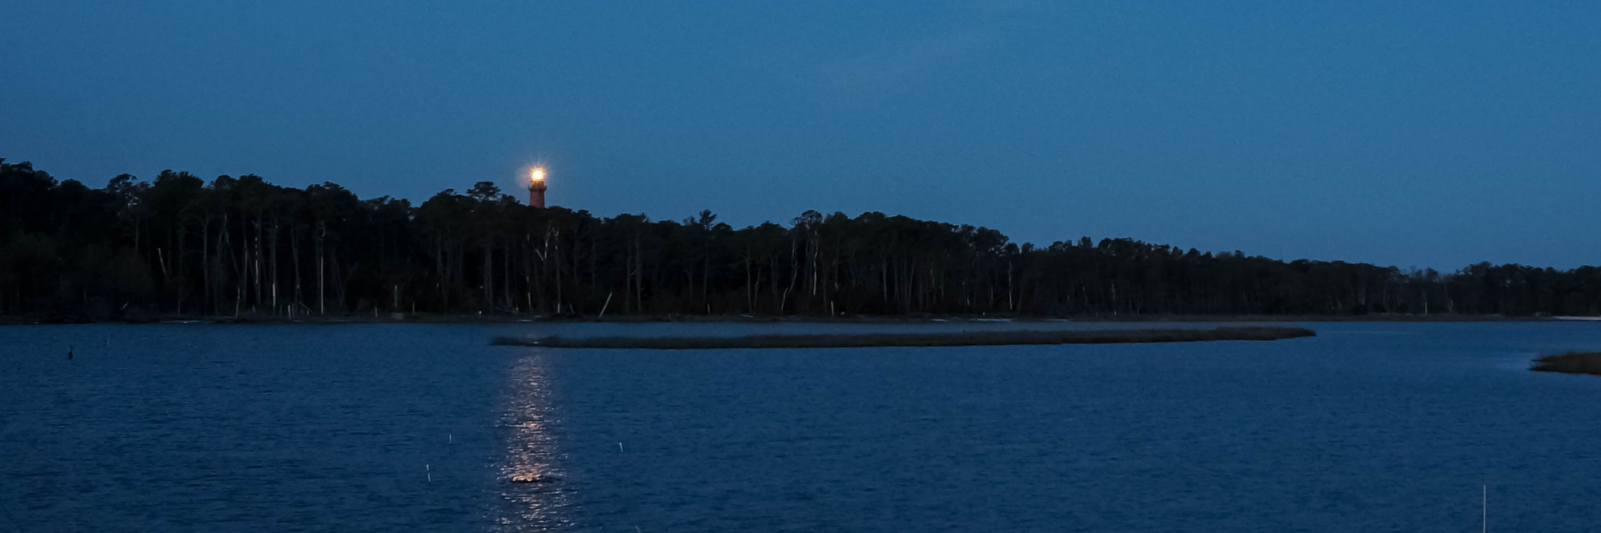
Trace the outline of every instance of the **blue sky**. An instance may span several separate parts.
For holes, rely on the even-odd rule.
[[[387,195],[421,201],[440,190],[492,179],[511,190],[521,168],[539,161],[550,168],[550,202],[608,216],[625,211],[676,220],[709,208],[734,225],[789,220],[805,210],[887,213],[998,228],[1020,242],[1123,236],[1209,251],[1237,250],[1279,258],[1339,259],[1452,270],[1480,260],[1569,267],[1601,260],[1601,3],[1379,2],[447,2],[54,2],[7,3],[0,40],[0,156],[96,186],[124,171],[149,179],[166,167],[205,175],[254,173],[293,187],[333,180],[365,197]]]

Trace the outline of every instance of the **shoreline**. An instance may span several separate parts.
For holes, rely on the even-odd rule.
[[[88,319],[81,317],[34,317],[0,315],[0,326],[108,324],[171,325],[175,324],[258,325],[283,324],[293,325],[348,324],[520,324],[603,323],[755,323],[902,324],[970,323],[1292,323],[1345,322],[1416,322],[1420,323],[1551,322],[1601,323],[1601,317],[1464,315],[1174,315],[1096,316],[1066,317],[926,316],[855,316],[829,317],[798,315],[773,316],[733,315],[709,315],[613,316],[603,318],[588,316],[433,314],[407,314],[393,313],[375,317],[363,315],[286,317],[266,315],[227,317],[187,315],[154,315],[137,319]]]
[[[594,349],[647,349],[670,350],[713,349],[852,348],[893,347],[939,347],[1158,343],[1229,341],[1268,341],[1317,336],[1314,330],[1297,327],[1218,327],[1211,329],[1134,329],[1043,331],[1038,330],[973,332],[788,335],[766,335],[723,337],[565,337],[557,336],[535,337],[496,336],[489,343],[493,346]]]
[[[1543,356],[1535,359],[1532,363],[1530,371],[1575,374],[1601,375],[1601,352],[1582,352],[1572,351],[1556,354]]]

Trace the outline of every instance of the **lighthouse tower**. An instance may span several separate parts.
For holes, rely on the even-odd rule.
[[[530,170],[529,197],[529,206],[542,208],[546,207],[545,194],[547,188],[545,180],[545,169],[542,167],[535,167]]]

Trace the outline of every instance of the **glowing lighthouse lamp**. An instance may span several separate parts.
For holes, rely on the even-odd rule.
[[[545,176],[546,172],[543,167],[535,167],[530,170],[529,197],[529,205],[542,208],[546,207],[545,196],[546,188]]]

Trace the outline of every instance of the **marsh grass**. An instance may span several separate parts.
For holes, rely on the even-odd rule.
[[[670,350],[703,349],[914,347],[1142,343],[1218,341],[1262,341],[1314,336],[1314,330],[1297,327],[1220,327],[1213,329],[1131,329],[1109,330],[957,332],[947,333],[895,333],[745,336],[741,337],[566,337],[554,336],[538,338],[501,336],[491,340],[494,345],[555,347],[561,348],[665,349]]]
[[[1601,375],[1601,352],[1569,352],[1565,353],[1545,356],[1536,359],[1530,370],[1539,371],[1578,374],[1584,374]]]

